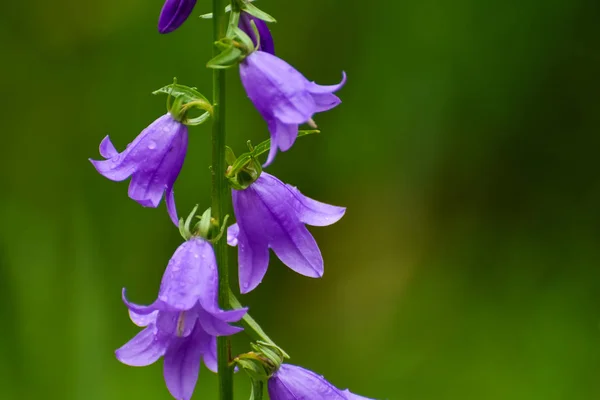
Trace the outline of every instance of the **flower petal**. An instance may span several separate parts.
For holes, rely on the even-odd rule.
[[[286,186],[294,196],[298,202],[296,211],[300,221],[306,224],[314,226],[328,226],[340,220],[345,215],[346,208],[331,205],[320,202],[303,195],[297,188],[286,184]]]
[[[171,312],[165,311],[159,312],[156,320],[156,324],[158,331],[166,336],[188,337],[194,329],[198,317],[198,313],[196,309],[191,309],[193,310],[178,312]]]
[[[240,65],[240,77],[249,97],[264,118],[275,117],[284,123],[295,124],[300,124],[308,121],[314,113],[316,106],[312,97],[307,90],[309,83],[306,78],[289,64],[273,55],[263,51],[256,51],[247,57]]]
[[[146,207],[157,207],[164,193],[168,188],[172,188],[182,168],[187,150],[188,135],[186,126],[175,120],[169,115],[159,124],[155,123],[146,129],[152,130],[137,147],[128,153],[127,159],[137,164],[136,170],[133,174],[129,189],[129,197]]]
[[[124,364],[132,366],[146,366],[153,363],[164,354],[167,347],[168,342],[155,334],[156,330],[154,326],[149,326],[137,334],[136,336],[115,352],[117,359]]]
[[[217,337],[213,336],[206,335],[210,338],[208,345],[205,349],[205,351],[203,355],[203,359],[204,363],[208,369],[217,374],[218,370],[217,349]]]
[[[290,149],[294,143],[298,135],[298,124],[286,124],[282,122],[277,120],[275,128],[277,132],[277,141],[276,139],[277,146],[280,150],[285,151]]]
[[[297,366],[288,364],[282,364],[278,371],[268,380],[268,392],[271,400],[346,400],[345,395],[322,377],[313,372]]]
[[[185,242],[177,249],[169,262],[162,279],[158,299],[168,305],[171,310],[187,311],[193,308],[199,300],[203,308],[211,310],[218,310],[217,292],[218,286],[218,277],[215,256],[211,245],[203,239],[196,237]]]
[[[148,315],[160,310],[166,310],[165,306],[160,300],[156,300],[156,301],[149,305],[139,305],[131,302],[127,300],[126,294],[126,290],[124,287],[122,290],[122,300],[127,307],[128,307],[129,311],[139,316],[143,316]]]
[[[309,277],[317,278],[322,277],[324,270],[323,259],[321,253],[317,244],[313,237],[304,225],[290,225],[283,226],[280,235],[275,235],[270,244],[270,246],[281,261],[291,269],[300,274]]]
[[[278,151],[278,138],[277,136],[278,132],[277,128],[278,124],[277,119],[271,118],[268,123],[268,127],[270,134],[270,146],[268,156],[266,161],[263,165],[263,167],[267,167],[273,162]]]
[[[263,220],[271,221],[270,225],[263,221],[260,227],[265,230],[268,225],[268,240],[269,245],[284,264],[296,272],[309,277],[320,277],[323,273],[323,260],[318,245],[294,211],[297,207],[297,201],[295,197],[283,182],[271,175],[263,172],[257,181],[249,189],[254,191],[268,212]],[[254,237],[255,235],[248,233],[248,237]],[[246,229],[246,224],[240,228]]]
[[[134,324],[140,327],[145,327],[156,321],[158,313],[158,311],[154,311],[149,314],[144,315],[138,314],[137,314],[131,310],[129,310],[128,309],[130,318]]]
[[[196,0],[167,0],[162,9],[159,19],[158,28],[159,32],[165,34],[173,31],[182,25],[191,13],[196,3]]]
[[[129,197],[145,207],[149,207],[156,208],[159,204],[165,191],[165,187],[161,185],[155,185],[149,184],[148,178],[144,174],[134,173],[130,182],[128,193]]]
[[[200,366],[200,361],[203,351],[202,343],[198,341],[196,335],[193,334],[185,338],[177,338],[173,340],[164,357],[164,376],[167,387],[172,396],[179,400],[189,400],[193,394],[198,377]]]
[[[169,216],[170,217],[172,222],[178,227],[179,225],[179,219],[176,207],[174,196],[174,191],[172,187],[168,188],[167,187],[166,201],[166,205]]]
[[[278,149],[282,151],[286,151],[290,149],[294,143],[298,135],[298,124],[285,124],[275,118],[270,121],[268,125],[271,137],[270,149],[267,160],[263,166],[265,167],[271,164],[274,159]]]
[[[327,93],[322,94],[314,94],[312,95],[316,105],[316,112],[324,112],[334,108],[341,103],[340,98],[333,94]]]
[[[122,181],[126,179],[135,172],[137,165],[133,162],[125,157],[128,150],[127,148],[122,154],[116,153],[113,153],[113,149],[116,152],[116,150],[110,141],[109,137],[107,135],[100,144],[100,152],[102,156],[111,155],[110,159],[98,161],[90,159],[90,161],[99,173],[105,177],[113,181]]]
[[[347,78],[346,72],[342,72],[343,76],[341,82],[335,85],[320,85],[313,82],[309,82],[307,86],[307,90],[312,94],[316,95],[321,94],[333,93],[337,91],[345,85]]]
[[[239,280],[240,290],[242,294],[248,293],[258,286],[264,277],[268,267],[269,260],[268,239],[264,225],[269,222],[269,212],[252,187],[242,191],[233,190],[233,205],[238,221],[239,230],[237,238],[238,240],[238,254]],[[242,223],[244,227],[248,232],[242,229]]]
[[[113,158],[114,157],[118,155],[118,152],[112,143],[108,135],[102,140],[99,150],[101,155],[101,156],[107,159]]]
[[[246,235],[240,234],[238,237],[239,240],[238,247],[239,281],[240,291],[243,295],[256,288],[262,281],[267,271],[269,262],[269,255],[268,244],[264,238],[260,237],[254,237],[250,240]]]
[[[238,243],[239,227],[237,223],[235,223],[228,227],[227,232],[227,241],[228,245],[235,247]]]
[[[241,328],[229,325],[225,320],[234,318],[239,316],[238,320],[244,315],[246,310],[242,309],[240,310],[224,311],[220,312],[224,315],[218,317],[206,311],[199,309],[199,314],[198,321],[202,328],[209,334],[213,336],[228,336],[243,331],[243,328]],[[243,314],[239,317],[240,312]]]

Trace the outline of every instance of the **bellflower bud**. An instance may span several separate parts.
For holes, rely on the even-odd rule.
[[[196,3],[196,0],[166,0],[160,14],[159,18],[158,29],[160,33],[164,34],[172,32],[181,26],[190,15]]]

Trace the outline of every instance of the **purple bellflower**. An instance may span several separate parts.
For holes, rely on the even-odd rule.
[[[157,300],[148,306],[135,305],[127,300],[123,290],[123,299],[129,310],[130,317],[135,324],[146,328],[127,343],[116,351],[116,358],[123,363],[132,366],[148,366],[164,355],[164,376],[166,384],[173,397],[179,400],[189,400],[192,395],[198,376],[201,358],[210,370],[216,372],[216,336],[225,336],[235,334],[243,329],[228,324],[239,321],[247,312],[247,308],[225,311],[218,307],[218,273],[214,253],[210,243],[198,237],[194,237],[182,244],[176,251],[170,261],[163,276]]]
[[[129,197],[145,207],[157,207],[166,191],[166,203],[169,216],[174,224],[178,226],[178,218],[174,198],[173,186],[182,168],[187,149],[188,137],[187,126],[175,120],[170,114],[166,114],[155,121],[140,133],[136,139],[121,153],[117,151],[107,135],[100,144],[100,153],[106,160],[99,161],[90,160],[99,173],[112,181],[122,181],[131,176],[131,181],[129,187]]]
[[[181,26],[190,15],[196,3],[196,0],[166,0],[160,14],[159,18],[158,29],[160,33],[164,34],[172,32]]]
[[[345,208],[333,206],[319,202],[302,195],[298,189],[284,183],[272,175],[262,172],[259,178],[244,190],[233,190],[233,208],[238,222],[228,228],[228,244],[238,247],[239,281],[241,293],[247,293],[257,287],[266,273],[269,261],[269,248],[271,248],[283,263],[299,274],[310,277],[322,277],[324,270],[322,256],[317,244],[305,225],[326,226],[336,222],[345,214]]]
[[[369,400],[368,398],[356,395],[347,390],[342,391],[335,387],[321,376],[303,368],[298,366],[287,364],[282,364],[277,372],[267,382],[269,396],[271,400]]]
[[[266,22],[255,17],[243,11],[240,16],[239,28],[247,34],[252,40],[259,50],[271,54],[275,55],[274,41]],[[258,41],[254,30],[251,24],[252,20],[254,22],[260,37],[260,41]]]
[[[342,102],[335,94],[345,83],[347,77],[344,72],[342,81],[338,85],[324,86],[309,81],[299,72],[286,62],[266,51],[254,51],[240,65],[240,74],[242,83],[249,97],[263,118],[267,122],[271,137],[271,147],[265,166],[271,164],[278,150],[287,151],[293,144],[297,138],[299,125],[307,122],[314,125],[312,120],[313,114],[330,110]]]

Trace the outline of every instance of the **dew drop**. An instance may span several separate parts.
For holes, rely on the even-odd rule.
[[[151,150],[155,149],[157,145],[156,142],[152,141],[150,141],[147,146],[149,150]]]

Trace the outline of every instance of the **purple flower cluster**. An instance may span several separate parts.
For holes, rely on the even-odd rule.
[[[156,300],[149,305],[138,305],[127,300],[124,289],[122,296],[132,321],[143,329],[132,339],[116,351],[116,359],[129,366],[147,366],[164,357],[164,378],[169,391],[177,400],[189,400],[193,394],[202,360],[212,372],[217,372],[216,337],[233,335],[243,329],[230,324],[241,321],[248,309],[222,310],[218,303],[219,278],[214,252],[211,243],[195,234],[184,232],[185,242],[175,251],[165,270]],[[318,245],[306,226],[328,226],[340,220],[345,213],[345,208],[322,203],[305,196],[296,188],[261,170],[259,165],[247,185],[232,185],[233,208],[237,222],[228,228],[227,243],[238,248],[239,284],[242,294],[254,290],[263,280],[269,266],[269,248],[289,268],[304,276],[318,278],[324,274],[324,262]],[[273,162],[278,151],[290,150],[298,136],[301,123],[315,126],[313,119],[314,114],[330,110],[342,102],[334,93],[344,86],[347,77],[343,72],[341,82],[335,85],[323,86],[310,81],[285,61],[276,56],[273,38],[265,21],[242,11],[238,27],[249,36],[255,46],[239,64],[240,78],[248,96],[266,123],[270,134],[270,150],[264,167]],[[175,111],[159,118],[140,133],[122,152],[118,152],[107,135],[100,145],[100,153],[104,160],[90,160],[100,174],[113,181],[122,181],[131,177],[128,196],[145,207],[158,207],[164,195],[168,213],[173,223],[178,227],[179,221],[174,198],[174,185],[182,168],[187,152],[188,130],[184,113]],[[368,399],[334,387],[321,376],[298,366],[281,364],[282,360],[270,365],[271,371],[267,386],[271,400],[364,400]],[[192,12],[197,0],[166,0],[160,15],[158,27],[160,33],[169,33],[179,28]],[[251,47],[244,37],[246,47]]]

